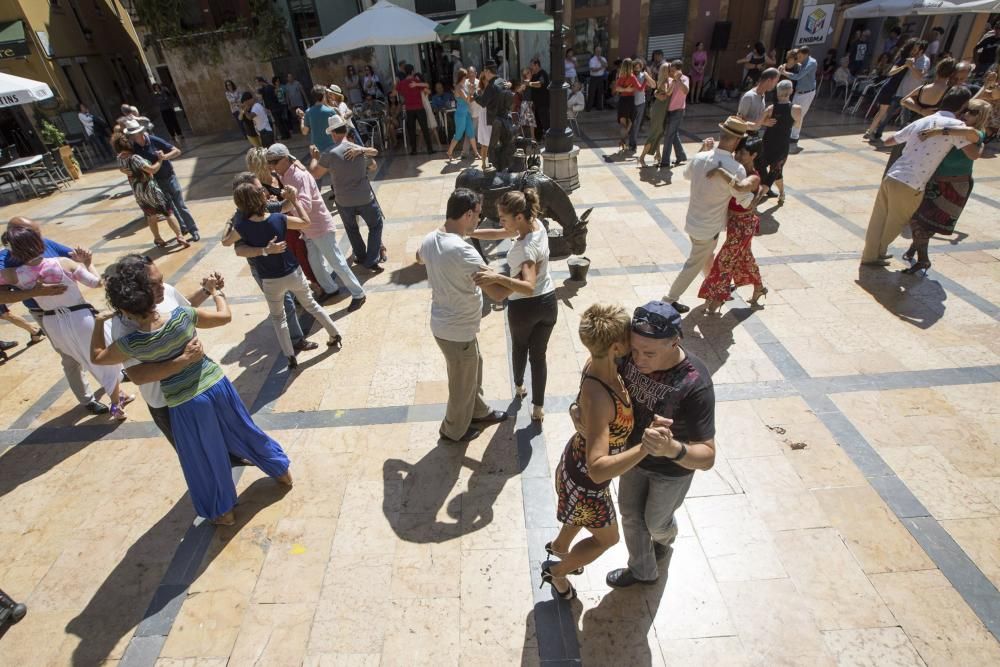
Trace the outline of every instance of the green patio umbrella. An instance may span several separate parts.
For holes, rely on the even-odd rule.
[[[553,19],[533,8],[516,0],[494,0],[449,23],[438,26],[436,30],[441,37],[498,30],[550,31],[553,29]]]

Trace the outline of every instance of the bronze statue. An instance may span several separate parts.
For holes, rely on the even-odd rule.
[[[587,225],[589,216],[593,209],[589,209],[581,216],[577,216],[575,209],[567,194],[560,185],[542,172],[539,167],[540,161],[534,142],[518,139],[519,149],[513,161],[526,163],[526,171],[506,172],[490,169],[484,171],[472,168],[464,169],[456,179],[456,188],[462,187],[471,189],[483,196],[482,216],[493,221],[499,221],[497,204],[501,196],[511,190],[533,188],[538,192],[541,208],[540,219],[549,231],[550,253],[552,257],[564,257],[571,254],[582,255],[586,249]],[[548,223],[550,219],[558,223],[562,229],[552,229]],[[536,154],[526,157],[523,151],[525,146]],[[478,251],[485,256],[478,242],[473,241]]]

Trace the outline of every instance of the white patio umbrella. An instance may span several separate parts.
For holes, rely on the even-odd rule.
[[[873,0],[850,8],[844,12],[844,18],[850,19],[895,16],[918,15],[932,15],[970,13],[988,13],[1000,11],[1000,0]]]
[[[38,101],[53,97],[52,91],[46,83],[5,73],[0,73],[0,107],[14,106]]]
[[[352,18],[309,48],[306,53],[309,58],[316,58],[365,47],[385,45],[405,45],[439,41],[435,29],[438,24],[434,21],[384,0],[380,0],[365,11]]]
[[[395,46],[426,43],[438,41],[437,27],[438,23],[413,12],[384,0],[380,0],[368,9],[352,18],[328,35],[306,50],[306,55],[310,58],[318,58],[361,48],[386,45],[390,46],[392,62],[390,64],[394,85],[396,80]],[[408,148],[406,135],[404,131],[404,146]]]

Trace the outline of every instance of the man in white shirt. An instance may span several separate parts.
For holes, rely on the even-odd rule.
[[[767,106],[766,95],[775,89],[779,80],[779,70],[773,67],[764,70],[761,74],[757,85],[744,93],[740,100],[737,113],[747,124],[748,132],[755,133],[766,127],[773,126],[777,120],[770,118],[766,123],[761,123]]]
[[[691,242],[691,251],[684,266],[672,284],[669,292],[662,300],[669,303],[681,314],[691,309],[678,301],[700,271],[707,273],[719,235],[726,227],[729,199],[734,197],[741,206],[748,206],[753,200],[753,192],[741,192],[735,187],[737,182],[746,178],[746,171],[733,155],[740,142],[747,134],[747,123],[737,116],[731,116],[718,125],[722,130],[717,147],[710,138],[702,145],[702,149],[687,165],[684,171],[684,177],[691,182],[690,199],[686,217],[685,230]],[[720,166],[735,177],[732,181],[710,177],[709,172]]]
[[[268,149],[274,142],[274,135],[272,127],[265,108],[254,96],[251,92],[248,91],[243,93],[241,100],[241,115],[252,120],[257,135],[263,147]]]
[[[931,39],[928,45],[925,53],[929,58],[932,63],[936,61],[941,51],[941,39],[944,34],[944,28],[940,26],[935,26],[931,32]]]
[[[448,199],[444,226],[424,237],[416,256],[417,262],[425,264],[432,293],[430,326],[432,333],[446,360],[449,393],[446,414],[439,431],[442,441],[450,443],[464,443],[476,438],[484,427],[507,420],[506,412],[492,410],[483,400],[482,377],[482,360],[477,340],[482,314],[482,290],[474,283],[473,276],[484,267],[481,256],[465,239],[478,225],[482,208],[481,196],[469,189],[459,188]],[[488,285],[483,288],[492,296],[495,285]],[[502,292],[497,292],[498,300],[502,300]]]
[[[113,160],[115,156],[114,152],[111,148],[107,132],[107,125],[101,118],[93,116],[86,104],[80,103],[78,117],[84,129],[87,142],[92,147],[99,157],[105,160]]]
[[[588,63],[590,77],[588,81],[588,105],[587,110],[604,110],[605,93],[607,81],[607,71],[608,63],[602,54],[602,50],[600,46],[595,46],[593,54]]]
[[[888,170],[881,183],[869,221],[861,261],[862,266],[884,267],[889,265],[888,247],[900,233],[920,204],[925,186],[951,148],[961,148],[969,143],[964,137],[947,134],[947,127],[965,127],[964,123],[956,118],[956,113],[963,109],[971,98],[971,92],[966,86],[957,86],[950,89],[942,99],[938,113],[914,121],[886,140],[885,146],[906,143],[902,155]],[[919,135],[923,129],[946,128],[946,133],[923,140]]]

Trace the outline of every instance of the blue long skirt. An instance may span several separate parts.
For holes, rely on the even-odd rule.
[[[289,459],[279,444],[256,426],[235,389],[226,377],[203,393],[179,406],[169,408],[170,418],[178,455],[194,506],[200,516],[214,519],[233,509],[238,497],[232,477],[229,453],[249,461],[274,478],[282,475],[289,469]]]

